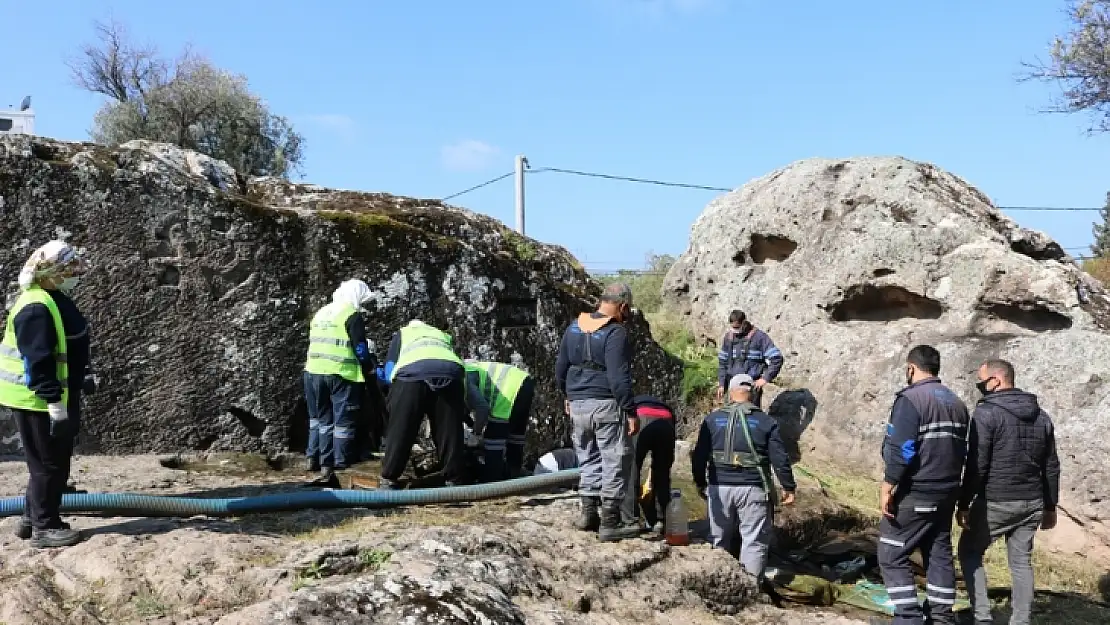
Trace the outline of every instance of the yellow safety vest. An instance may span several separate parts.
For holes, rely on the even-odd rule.
[[[507,420],[511,417],[512,408],[523,382],[529,377],[526,372],[514,366],[502,363],[475,361],[467,361],[464,365],[468,373],[478,377],[478,387],[490,407],[490,418],[498,420]]]
[[[42,412],[48,411],[47,403],[28,387],[29,381],[29,371],[19,350],[14,327],[14,321],[19,312],[28,305],[41,304],[45,306],[53,319],[57,340],[54,356],[56,361],[56,375],[62,389],[62,403],[68,406],[69,392],[66,337],[60,313],[52,297],[44,289],[34,286],[21,293],[8,315],[3,339],[0,343],[0,405],[11,408]]]
[[[353,314],[357,314],[357,309],[349,303],[334,302],[322,308],[315,314],[310,326],[309,345],[305,371],[320,375],[336,375],[351,382],[360,383],[365,381],[361,365],[357,358],[346,328],[347,322]]]
[[[390,376],[391,383],[399,371],[405,367],[418,361],[429,360],[442,360],[456,363],[461,366],[462,362],[452,349],[452,337],[448,334],[426,324],[404,326],[400,331],[401,340],[399,354]]]

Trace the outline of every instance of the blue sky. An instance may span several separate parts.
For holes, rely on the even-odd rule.
[[[1056,90],[1049,85],[1016,83],[1020,62],[1045,53],[1053,35],[1067,30],[1062,0],[779,2],[771,0],[481,0],[248,1],[2,0],[0,107],[33,94],[39,135],[84,140],[100,99],[72,87],[64,59],[92,37],[92,20],[114,14],[138,38],[174,55],[188,42],[222,67],[244,74],[276,112],[290,117],[307,138],[306,180],[328,186],[439,198],[511,170],[514,154],[525,153],[534,167],[557,167],[732,188],[800,158],[895,154],[935,163],[971,181],[1001,205],[1100,206],[1110,185],[1105,176],[1109,136],[1087,136],[1087,117],[1039,114]],[[686,246],[690,225],[714,193],[547,174],[528,176],[528,235],[567,247],[595,271],[639,267],[647,252],[680,253]],[[1046,231],[1067,247],[1087,245],[1094,213],[1021,213],[1012,214],[1021,224]],[[513,224],[513,184],[507,179],[453,201]]]

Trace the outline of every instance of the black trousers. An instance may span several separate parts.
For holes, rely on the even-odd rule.
[[[30,476],[26,494],[26,505],[32,526],[37,529],[60,529],[62,523],[59,512],[63,494],[69,478],[74,439],[71,431],[62,432],[59,436],[50,436],[50,420],[47,413],[12,409],[19,432]]]
[[[955,624],[953,608],[956,597],[955,572],[951,534],[956,495],[925,495],[909,493],[895,499],[894,520],[884,517],[880,524],[880,542],[878,546],[878,560],[882,576],[895,610],[893,625],[921,625],[926,622],[942,625]],[[927,589],[924,607],[919,603],[915,581],[910,564],[910,555],[919,548],[926,569]]]
[[[388,395],[389,413],[386,435],[386,446],[382,468],[382,479],[397,480],[402,474],[410,458],[413,445],[418,437],[420,427],[425,417],[430,419],[432,436],[436,446],[445,480],[452,481],[459,478],[463,465],[463,419],[466,413],[464,382],[459,379],[440,389],[434,390],[424,381],[394,381]]]
[[[675,456],[676,431],[673,419],[640,417],[641,428],[635,439],[635,459],[630,483],[622,510],[625,521],[638,519],[641,510],[646,522],[651,525],[665,519],[666,508],[671,499],[671,484],[670,475]],[[651,456],[651,483],[653,494],[652,505],[640,509],[639,501],[641,490],[641,475],[644,463],[649,452]]]

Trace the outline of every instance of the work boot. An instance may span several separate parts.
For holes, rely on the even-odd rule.
[[[603,542],[611,542],[640,537],[642,528],[638,521],[626,523],[622,519],[620,501],[605,502],[601,510],[600,518],[599,539]]]
[[[340,485],[339,480],[333,468],[329,467],[322,468],[318,477],[310,481],[310,485],[328,488],[338,488]]]
[[[380,490],[401,490],[398,484],[396,481],[385,478],[380,478],[378,488]]]
[[[26,540],[31,538],[33,534],[33,529],[29,514],[25,512],[17,524],[16,530],[14,533],[16,537],[22,540]],[[62,529],[70,530],[70,526],[68,523],[62,522],[60,524]]]
[[[70,528],[43,529],[34,529],[30,541],[31,546],[38,549],[47,548],[67,547],[78,544],[81,540],[81,536],[79,532]]]
[[[577,530],[594,532],[599,530],[600,522],[599,510],[600,502],[600,498],[592,496],[581,496],[581,509],[580,517],[575,521],[574,526]]]
[[[314,457],[306,457],[305,464],[305,468],[306,472],[313,473],[320,471],[320,465],[318,459]]]

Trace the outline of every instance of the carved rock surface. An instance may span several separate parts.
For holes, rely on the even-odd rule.
[[[778,169],[712,201],[692,226],[689,247],[668,274],[664,289],[667,302],[679,308],[703,339],[719,342],[731,309],[744,309],[756,325],[768,331],[786,355],[781,384],[797,391],[772,407],[796,429],[806,428],[798,454],[820,453],[846,464],[878,470],[880,445],[894,392],[902,386],[905,354],[916,343],[931,343],[942,352],[942,377],[972,408],[978,397],[974,373],[984,358],[1000,356],[1015,363],[1018,386],[1037,394],[1056,423],[1065,504],[1091,518],[1110,518],[1110,440],[1105,436],[1110,412],[1110,344],[1106,293],[1101,284],[1082,272],[1056,242],[1041,233],[1022,228],[995,208],[985,195],[961,179],[934,166],[899,158],[876,157],[841,160],[809,159]]]
[[[102,390],[88,399],[82,435],[84,452],[160,452],[190,449],[275,452],[303,448],[307,426],[301,383],[309,320],[343,278],[360,277],[375,291],[366,329],[382,358],[394,330],[416,317],[452,333],[461,356],[512,362],[530,371],[539,382],[528,452],[534,456],[564,442],[569,427],[554,387],[554,356],[565,325],[599,296],[599,288],[567,251],[520,236],[493,219],[435,201],[329,189],[268,179],[244,180],[224,163],[164,144],[134,141],[116,150],[27,136],[0,136],[0,286],[12,301],[17,273],[31,250],[57,236],[85,249],[93,267],[75,297],[92,324],[94,359]],[[681,365],[650,339],[642,320],[634,324],[637,390],[674,399],[681,381]],[[0,417],[0,453],[20,448],[12,424]]]

